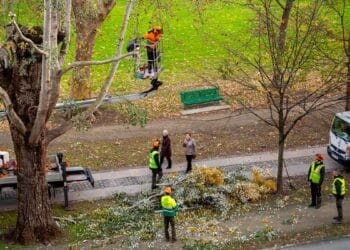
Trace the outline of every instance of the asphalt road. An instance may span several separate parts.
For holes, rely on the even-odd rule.
[[[320,241],[298,246],[285,248],[281,248],[281,249],[294,250],[349,250],[350,248],[350,237],[346,237],[338,239],[326,240]]]

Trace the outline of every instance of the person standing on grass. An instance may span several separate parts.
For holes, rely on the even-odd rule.
[[[176,213],[178,208],[178,205],[174,199],[170,196],[171,192],[172,192],[171,187],[165,187],[164,190],[164,194],[161,199],[161,203],[164,220],[164,225],[165,235],[166,241],[170,241],[169,229],[169,225],[171,226],[172,242],[176,241],[175,220]]]
[[[338,216],[334,217],[334,222],[332,223],[338,224],[342,223],[343,218],[342,203],[343,200],[346,193],[346,183],[344,178],[342,175],[338,174],[337,170],[334,170],[332,173],[333,177],[332,188],[332,193],[336,199],[336,209],[337,207]]]
[[[187,164],[186,174],[187,173],[191,172],[192,168],[192,160],[195,159],[196,155],[196,144],[194,139],[192,138],[191,133],[186,133],[186,135],[185,139],[183,143],[183,147],[185,147],[185,152]]]
[[[162,170],[160,163],[159,156],[159,145],[160,143],[158,139],[154,139],[152,145],[153,143],[153,146],[150,152],[149,161],[149,167],[152,172],[152,184],[151,188],[153,189],[157,188],[156,183],[159,182],[163,175]],[[157,176],[158,174],[158,178],[157,180]]]
[[[162,166],[165,157],[167,159],[168,165],[166,169],[170,169],[172,166],[171,153],[172,155],[171,148],[171,142],[168,131],[167,130],[163,130],[163,136],[161,144],[160,162],[160,166]]]
[[[323,163],[324,157],[320,154],[316,154],[316,158],[315,159],[312,163],[309,169],[308,176],[308,181],[310,182],[311,194],[311,204],[308,206],[311,207],[320,208],[321,206],[321,187],[324,179],[325,171],[325,167]]]

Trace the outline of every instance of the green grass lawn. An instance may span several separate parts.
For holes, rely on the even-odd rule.
[[[164,27],[164,37],[163,41],[164,51],[163,65],[165,69],[161,77],[165,82],[171,85],[199,81],[202,74],[208,71],[214,73],[220,61],[226,56],[224,46],[238,50],[245,50],[248,54],[254,50],[254,46],[247,47],[243,43],[253,39],[254,35],[251,30],[256,18],[254,12],[242,1],[235,4],[226,4],[222,1],[208,1],[208,5],[204,6],[204,11],[200,12],[193,1],[183,0],[155,1],[151,0],[138,1],[132,13],[125,43],[137,34],[141,35],[154,25],[160,25]],[[95,47],[94,59],[99,60],[113,57],[127,0],[120,0],[106,20],[99,31]],[[0,21],[4,24],[8,21],[7,12],[11,11],[17,14],[17,22],[28,25],[37,25],[41,23],[42,3],[37,3],[33,0],[21,1],[17,4],[4,4]],[[133,60],[126,60],[121,63],[119,72],[115,78],[111,89],[113,93],[133,90],[149,80],[141,80],[133,78]],[[96,92],[108,73],[109,65],[103,66],[94,66],[92,71],[94,84],[93,88]],[[72,62],[74,58],[74,45],[75,39],[74,32],[67,62]],[[64,79],[63,91],[66,95],[69,89],[67,81],[71,76],[67,75]],[[334,26],[336,17],[328,15],[329,22]],[[156,4],[161,3],[161,8]]]
[[[132,39],[136,34],[142,35],[153,25],[162,25],[164,28],[163,44],[164,52],[163,64],[165,69],[160,78],[168,84],[181,84],[185,82],[199,81],[202,73],[209,71],[213,73],[218,61],[224,57],[224,50],[221,43],[226,44],[230,42],[229,36],[233,35],[244,38],[243,34],[247,34],[251,24],[250,19],[254,17],[252,12],[247,8],[240,6],[225,5],[221,3],[213,3],[208,7],[209,11],[202,17],[206,23],[203,27],[199,20],[199,16],[196,8],[191,1],[183,0],[173,0],[170,9],[162,10],[161,16],[152,21],[152,17],[156,16],[156,12],[153,8],[146,13],[142,7],[136,8],[133,13],[140,16],[136,19],[134,14],[131,19],[126,40]],[[101,28],[96,41],[94,59],[99,60],[109,58],[114,54],[126,1],[124,0],[119,2]],[[124,60],[121,65],[112,85],[111,92],[113,93],[137,89],[139,85],[143,86],[150,81],[137,79],[133,77],[133,60]],[[93,67],[93,73],[94,90],[96,90],[108,73],[109,65]],[[68,61],[73,61],[74,41],[73,36],[73,43],[68,57]],[[227,33],[227,38],[224,36],[218,36],[219,33]],[[242,44],[231,44],[238,47]],[[67,85],[64,89],[67,91],[69,89]]]
[[[200,76],[207,72],[214,73],[218,63],[224,56],[223,44],[230,44],[230,35],[245,38],[251,26],[250,19],[254,17],[254,13],[246,7],[238,5],[225,5],[219,1],[210,3],[203,15],[199,19],[199,12],[193,1],[183,0],[160,1],[146,0],[138,1],[138,5],[134,9],[130,20],[124,48],[128,41],[137,35],[141,36],[154,25],[161,25],[164,30],[163,42],[164,52],[163,62],[164,70],[160,78],[166,84],[158,94],[159,99],[169,100],[169,95],[177,98],[172,103],[172,107],[178,105],[180,108],[178,92],[192,87],[203,81]],[[127,0],[120,0],[106,20],[99,31],[95,47],[94,60],[100,60],[110,58],[114,55],[126,4]],[[110,90],[110,94],[118,94],[134,92],[148,88],[150,80],[135,79],[133,72],[133,62],[130,58],[122,62]],[[41,2],[36,4],[32,0],[15,4],[8,4],[4,6],[0,21],[4,24],[9,21],[6,12],[11,11],[16,13],[18,22],[27,25],[39,25],[42,21],[42,13]],[[92,67],[93,92],[97,92],[109,71],[110,65]],[[63,79],[61,98],[69,97],[69,82],[70,76],[68,73]],[[74,58],[75,42],[74,27],[73,27],[71,47],[67,59],[67,63],[73,62]],[[145,106],[150,107],[154,106],[154,97]],[[159,8],[154,5],[158,3],[163,5]],[[218,33],[224,33],[228,36],[219,36]],[[229,46],[243,46],[237,43]]]
[[[184,89],[199,88],[210,85],[203,79],[208,79],[207,74],[211,75],[211,82],[215,82],[219,79],[216,74],[220,63],[227,56],[225,47],[243,52],[249,56],[253,56],[256,51],[256,37],[252,29],[256,22],[256,14],[247,6],[243,0],[235,4],[227,4],[222,1],[205,1],[209,3],[204,7],[203,11],[199,11],[194,1],[182,0],[170,0],[164,1],[145,0],[137,2],[131,17],[125,43],[137,35],[141,36],[154,25],[161,25],[164,29],[163,43],[164,51],[164,56],[162,60],[165,69],[159,78],[165,83],[155,97],[150,98],[145,102],[138,103],[150,110],[151,116],[159,116],[159,113],[167,111],[178,112],[182,107],[178,93]],[[127,0],[119,0],[117,4],[100,29],[96,41],[94,59],[99,60],[110,58],[114,55]],[[112,95],[138,92],[149,87],[149,80],[134,79],[133,70],[133,59],[127,59],[122,62],[112,84],[110,91]],[[36,26],[42,21],[40,17],[42,9],[39,3],[34,4],[35,0],[29,0],[12,6],[7,5],[0,20],[4,24],[7,18],[5,12],[11,10],[17,14],[18,22]],[[110,65],[92,67],[93,92],[97,93],[109,71]],[[70,89],[68,84],[70,77],[69,73],[63,78],[61,99],[67,98]],[[74,58],[75,43],[74,30],[72,36],[72,42],[66,63],[72,62]],[[323,15],[327,18],[331,31],[336,26],[337,18],[333,15],[328,15],[329,11]],[[227,86],[221,86],[227,93]],[[163,105],[164,101],[170,105]],[[163,6],[155,6],[159,3]]]

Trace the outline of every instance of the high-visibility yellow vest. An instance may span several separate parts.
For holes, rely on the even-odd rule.
[[[337,195],[339,195],[336,190],[335,183],[336,181],[340,181],[341,183],[341,191],[340,195],[345,195],[346,191],[346,186],[345,179],[343,178],[338,177],[334,178],[332,185],[332,194]]]
[[[157,169],[158,167],[155,160],[155,155],[159,153],[157,150],[155,150],[150,153],[149,162],[149,168],[153,169]]]
[[[319,165],[316,166],[315,162],[313,162],[311,166],[311,169],[309,179],[312,183],[317,184],[321,183],[320,182],[320,177],[321,179],[320,172],[321,168],[325,166],[323,164]]]
[[[175,200],[169,195],[163,195],[161,199],[162,210],[163,212],[163,216],[169,217],[173,217],[176,216],[176,213],[178,206]]]

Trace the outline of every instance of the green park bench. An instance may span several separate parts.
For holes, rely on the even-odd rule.
[[[181,101],[184,105],[185,109],[195,105],[199,105],[212,103],[221,101],[223,99],[220,94],[219,92],[219,88],[217,87],[211,87],[213,88],[200,89],[180,92],[181,100]]]

